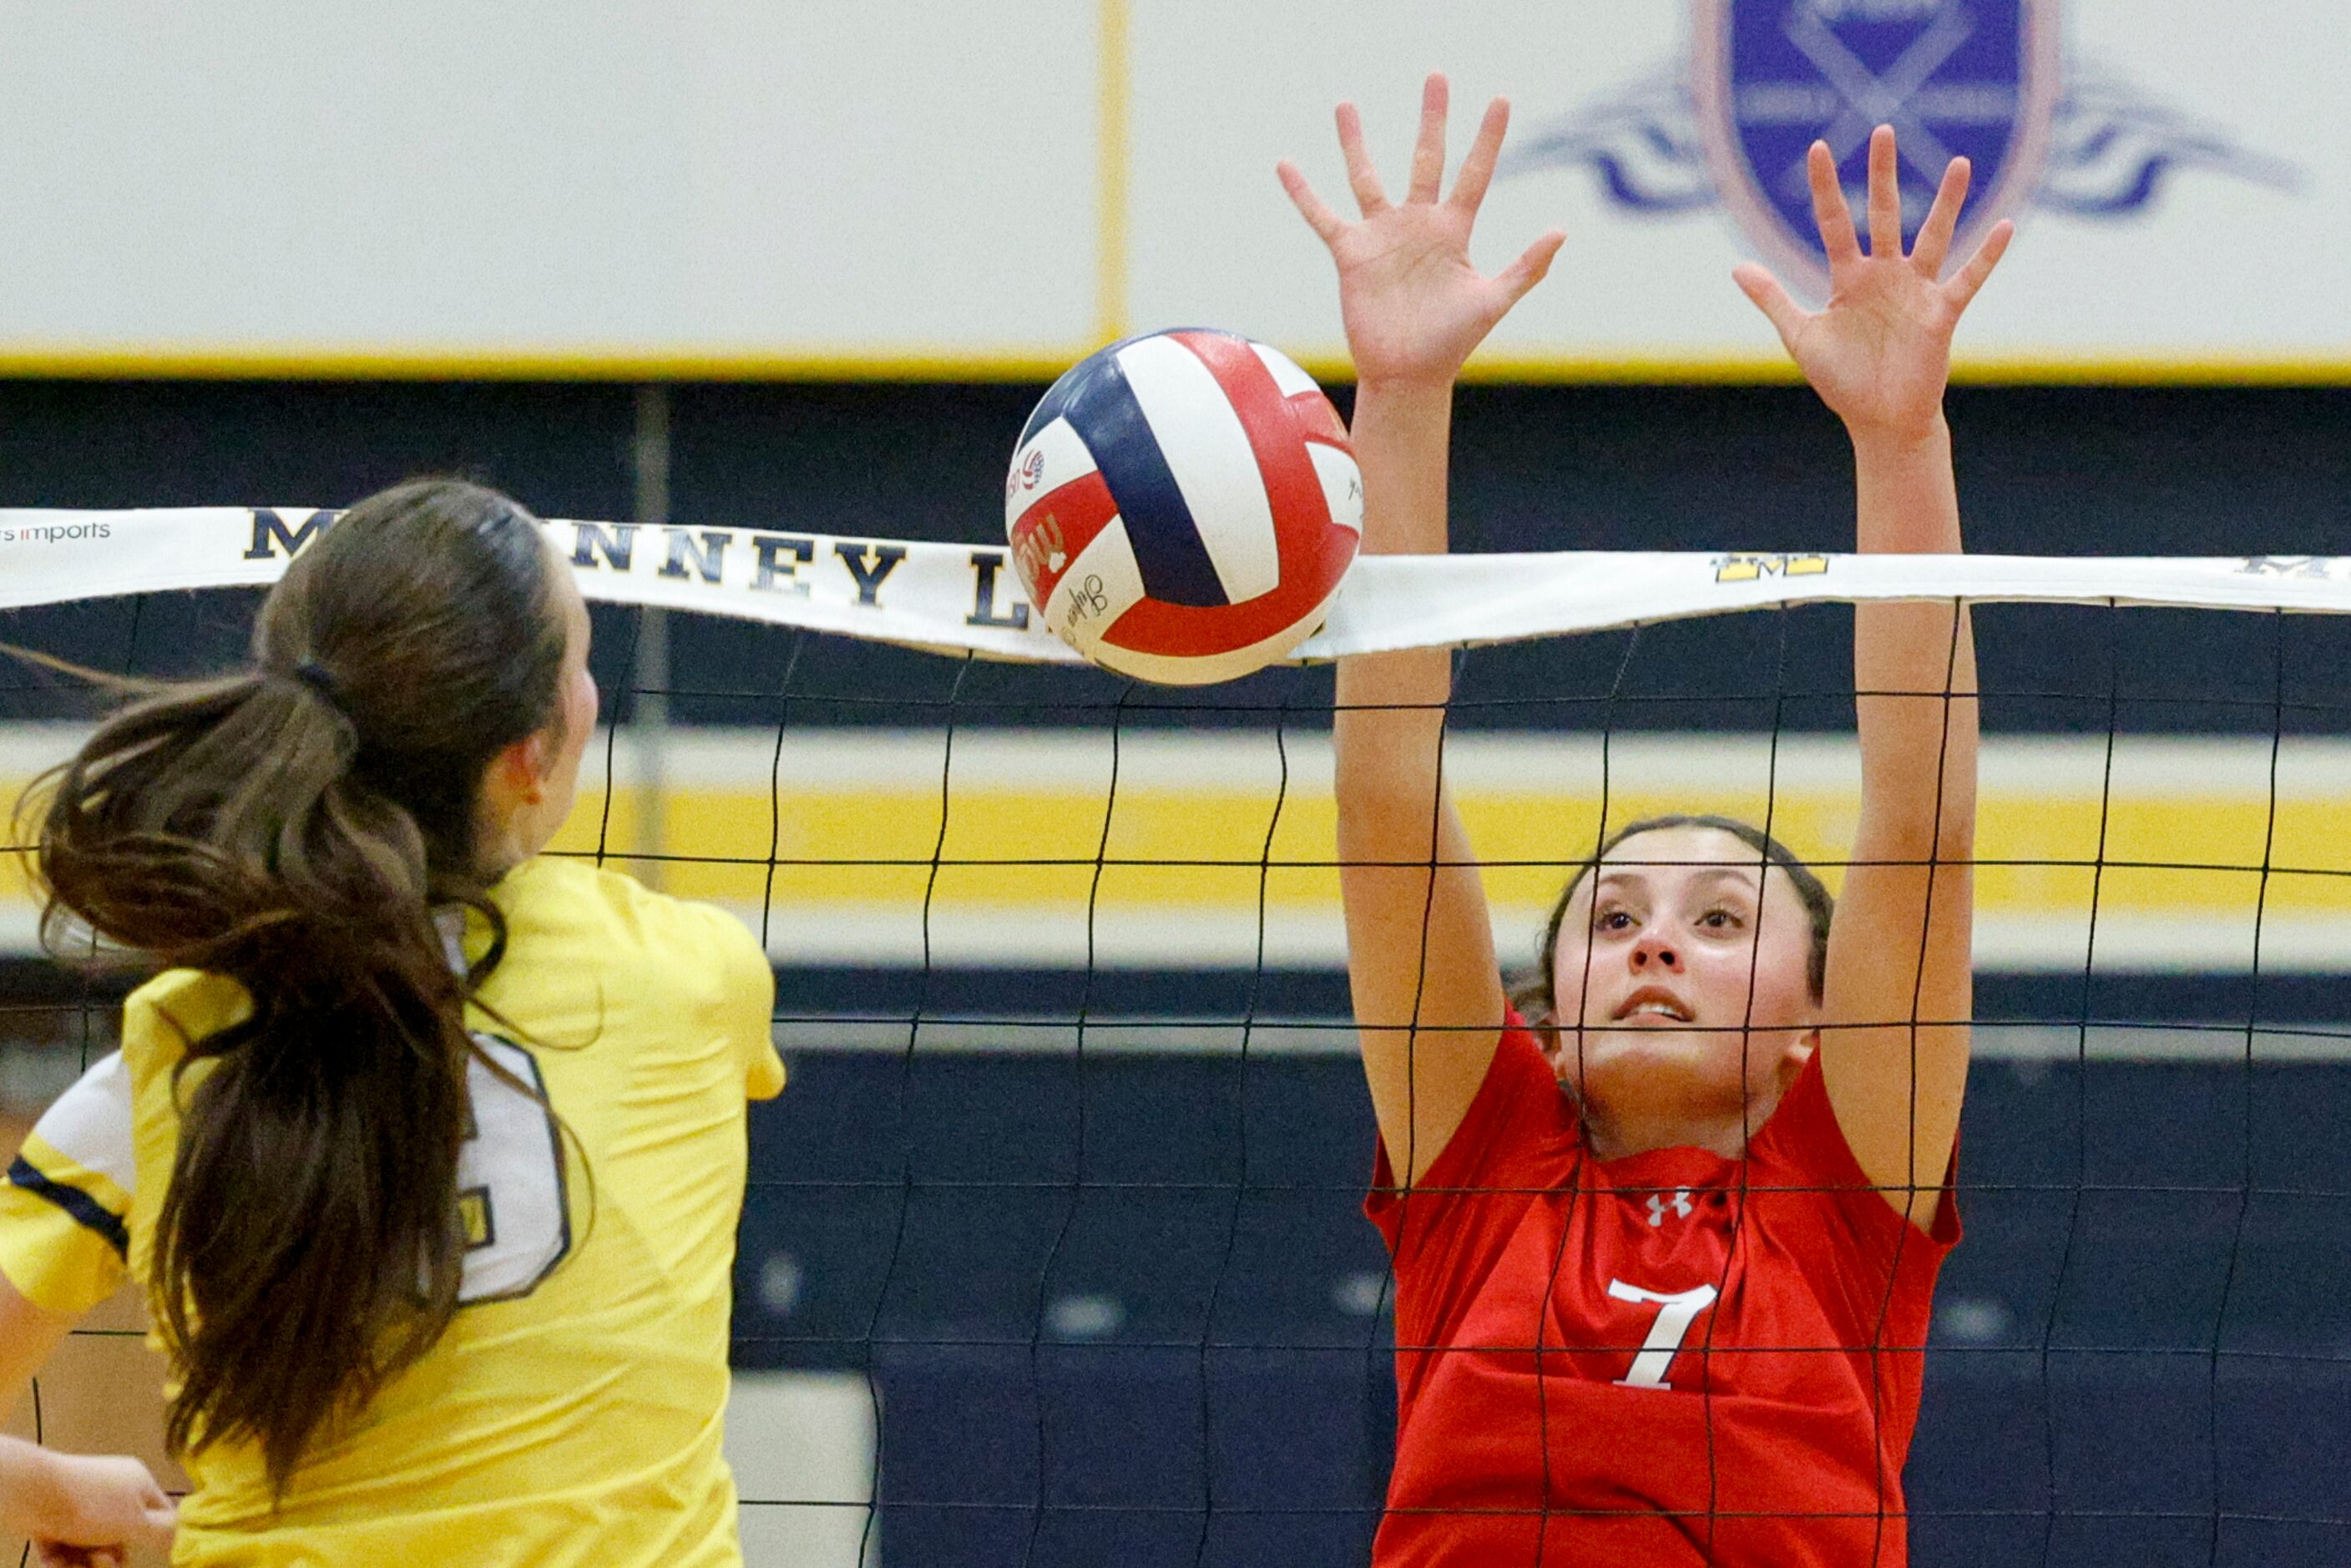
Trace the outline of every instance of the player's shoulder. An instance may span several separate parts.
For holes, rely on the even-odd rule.
[[[611,946],[633,946],[668,959],[712,964],[730,970],[751,964],[765,969],[765,959],[756,938],[741,921],[716,905],[679,897],[651,889],[627,873],[583,860],[542,855],[510,875],[496,895],[514,927],[537,931],[564,930]]]
[[[243,985],[225,975],[183,968],[164,971],[134,989],[124,1002],[122,1045],[125,1060],[135,1071],[178,1060],[195,1042],[245,1021],[253,1015],[253,999]]]

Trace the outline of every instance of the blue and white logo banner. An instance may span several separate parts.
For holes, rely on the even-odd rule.
[[[1743,229],[1793,286],[1824,296],[1828,278],[1806,176],[1806,152],[1815,140],[1825,141],[1855,206],[1865,189],[1867,147],[1873,127],[1888,123],[1896,131],[1906,246],[1917,234],[1949,161],[1963,156],[1973,165],[1974,192],[1956,246],[1963,256],[1992,221],[2011,214],[2036,186],[2049,139],[2058,72],[2054,0],[1698,0],[1690,66],[1699,137],[1715,187]]]
[[[1719,275],[1741,257],[1762,259],[1801,297],[1822,298],[1828,283],[1803,168],[1809,144],[1826,140],[1858,216],[1870,130],[1883,122],[1897,132],[1906,241],[1914,236],[1950,158],[1969,158],[1974,183],[1954,254],[1964,255],[1998,219],[2015,219],[2020,238],[1959,335],[1959,371],[2143,379],[2351,375],[2351,292],[2334,286],[2332,257],[2351,243],[2351,110],[2335,85],[2335,52],[2314,46],[2340,26],[2339,10],[2318,0],[2272,0],[2225,9],[2186,0],[1690,0],[1681,5],[1597,3],[1569,19],[1525,23],[1531,55],[1558,60],[1552,80],[1528,89],[1525,68],[1494,67],[1519,111],[1486,221],[1520,228],[1563,220],[1571,236],[1559,276],[1570,298],[1533,297],[1498,334],[1489,362],[1540,371],[1545,357],[1604,371],[1610,361],[1669,377],[1683,364],[1708,372],[1770,364],[1773,346]]]

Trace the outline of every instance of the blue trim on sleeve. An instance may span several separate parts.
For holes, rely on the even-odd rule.
[[[15,1158],[7,1171],[7,1182],[57,1205],[78,1223],[103,1238],[127,1262],[128,1235],[124,1221],[81,1189],[50,1179],[20,1155]]]

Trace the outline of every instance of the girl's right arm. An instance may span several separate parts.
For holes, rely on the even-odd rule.
[[[1399,1181],[1418,1183],[1463,1120],[1490,1065],[1505,1009],[1487,903],[1476,862],[1440,774],[1451,654],[1436,648],[1340,660],[1334,731],[1339,855],[1353,1006],[1375,1116]],[[1447,549],[1447,476],[1452,388],[1460,366],[1489,330],[1546,272],[1564,236],[1548,232],[1498,277],[1481,277],[1467,257],[1469,236],[1500,148],[1509,110],[1500,99],[1491,104],[1449,194],[1441,199],[1447,84],[1435,74],[1426,80],[1407,197],[1398,205],[1384,197],[1352,103],[1337,110],[1338,136],[1363,221],[1347,224],[1318,198],[1293,163],[1280,166],[1284,188],[1332,253],[1339,272],[1343,319],[1359,382],[1351,439],[1365,486],[1364,551],[1375,554],[1443,554]]]
[[[131,1546],[168,1547],[176,1524],[176,1508],[144,1464],[129,1456],[66,1454],[13,1437],[0,1437],[0,1533],[31,1538],[39,1563],[61,1568],[82,1564],[121,1563]],[[14,1408],[31,1379],[77,1320],[42,1309],[0,1276],[0,1407]]]

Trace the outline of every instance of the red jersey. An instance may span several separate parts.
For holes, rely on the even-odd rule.
[[[1867,1182],[1834,1117],[1816,1061],[1806,1066],[1740,1161],[1684,1146],[1600,1162],[1583,1146],[1578,1113],[1531,1037],[1512,1019],[1467,1116],[1418,1188],[1399,1196],[1383,1147],[1367,1210],[1395,1258],[1399,1414],[1395,1469],[1374,1557],[1378,1567],[1711,1563],[1716,1568],[1897,1568],[1907,1560],[1901,1469],[1917,1418],[1932,1288],[1960,1225],[1947,1189],[1931,1235],[1910,1224]]]

